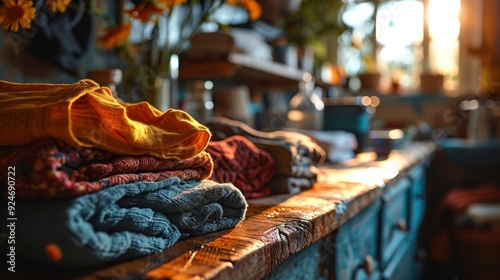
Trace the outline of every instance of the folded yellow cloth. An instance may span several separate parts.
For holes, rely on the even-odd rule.
[[[194,156],[205,149],[211,137],[210,131],[184,111],[174,109],[170,109],[163,113],[145,102],[134,104],[119,102],[112,96],[112,92],[106,87],[101,87],[94,81],[86,79],[72,84],[58,84],[14,83],[0,80],[0,124],[2,128],[0,135],[0,145],[16,146],[26,144],[40,138],[49,137],[59,138],[70,145],[101,148],[118,154],[135,155],[148,154],[159,158],[170,159],[184,159]]]

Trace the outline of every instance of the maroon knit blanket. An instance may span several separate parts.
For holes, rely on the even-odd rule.
[[[160,159],[150,156],[127,156],[119,155],[106,151],[93,148],[72,147],[59,140],[46,138],[22,147],[0,147],[0,170],[8,170],[9,165],[15,168],[15,174],[11,174],[15,179],[16,197],[29,199],[38,198],[69,197],[90,193],[115,185],[140,181],[162,181],[171,177],[178,177],[182,180],[200,180],[209,178],[213,170],[213,163],[209,154],[204,152],[185,160],[168,160]],[[7,171],[0,173],[0,185],[7,183]]]
[[[274,161],[270,154],[256,147],[251,141],[244,137],[236,135],[232,136],[220,141],[210,141],[206,150],[212,157],[214,164],[214,170],[211,179],[219,183],[230,182],[240,190],[247,199],[266,196],[271,194],[271,188],[265,184],[273,177],[275,170],[275,166]]]

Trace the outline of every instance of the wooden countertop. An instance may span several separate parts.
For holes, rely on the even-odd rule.
[[[249,205],[246,219],[235,228],[179,241],[171,247],[160,253],[123,263],[111,264],[102,267],[79,269],[60,269],[34,264],[24,265],[20,259],[17,263],[18,269],[15,276],[42,279],[136,279],[140,278],[151,279],[258,279],[263,277],[288,257],[336,230],[340,225],[358,213],[377,199],[400,177],[406,175],[410,168],[430,158],[435,149],[434,143],[429,142],[413,143],[399,150],[392,151],[388,159],[376,162],[374,153],[359,154],[357,158],[340,165],[325,165],[318,168],[320,173],[319,180],[311,189],[295,195],[278,195],[248,201]]]

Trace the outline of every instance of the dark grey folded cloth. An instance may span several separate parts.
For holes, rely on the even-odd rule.
[[[62,265],[78,266],[99,264],[113,260],[122,260],[157,253],[171,246],[182,236],[200,235],[233,227],[244,219],[247,207],[247,203],[241,192],[230,183],[217,183],[209,180],[197,181],[183,181],[175,177],[159,182],[138,182],[115,186],[72,199],[55,199],[16,201],[16,256],[43,262],[52,262]]]
[[[323,163],[326,158],[326,151],[321,147],[310,137],[302,133],[282,130],[271,132],[264,132],[256,130],[241,122],[228,119],[227,118],[217,117],[205,125],[212,131],[212,140],[221,140],[234,135],[240,135],[245,137],[255,144],[259,148],[271,154],[275,162],[276,170],[276,175],[295,177],[316,178],[316,175],[309,167]]]
[[[313,130],[293,129],[289,129],[292,131],[299,132],[309,136],[315,140],[326,152],[328,161],[333,162],[340,162],[351,159],[355,157],[355,152],[358,147],[358,143],[354,133],[343,131],[338,130],[334,131],[321,131]]]

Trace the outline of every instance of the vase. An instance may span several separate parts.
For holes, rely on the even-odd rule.
[[[205,124],[212,120],[214,112],[213,111],[214,107],[212,89],[213,83],[209,81],[196,80],[185,84],[185,98],[183,104],[183,110],[200,123]]]
[[[159,110],[164,111],[170,108],[180,109],[179,94],[179,59],[178,55],[189,45],[189,41],[201,26],[201,20],[196,18],[202,15],[198,5],[179,5],[177,3],[172,5],[168,13],[155,14],[154,25],[134,20],[131,27],[135,36],[128,39],[130,45],[125,54],[129,72],[127,76],[128,91],[129,99],[136,102],[141,101],[146,101]]]
[[[154,85],[152,89],[147,96],[147,101],[152,105],[158,109],[163,112],[170,108],[179,108],[179,91],[178,74],[179,70],[178,68],[179,60],[177,55],[173,54],[169,54],[169,57],[167,61],[168,65],[165,69],[168,71],[160,71],[157,75],[153,76]]]
[[[122,69],[111,68],[109,69],[94,69],[87,72],[87,78],[95,81],[101,86],[107,86],[111,91],[116,99],[122,101],[118,94],[117,87],[122,82],[123,74]]]
[[[159,110],[163,112],[171,108],[178,108],[178,55],[166,54],[169,57],[163,60],[157,59],[155,64],[140,64],[139,70],[128,72],[125,79],[124,79],[122,91],[127,94],[126,101],[135,102],[145,101],[147,102]],[[141,57],[140,62],[150,59],[148,57]],[[160,60],[166,65],[159,67]]]
[[[171,107],[171,89],[170,91],[171,83],[169,77],[163,77],[159,76],[154,78],[154,82],[153,86],[147,93],[146,97],[146,101],[159,110],[163,112],[167,110],[167,109]]]
[[[127,73],[126,77],[118,90],[123,96],[125,101],[134,103],[143,101],[147,102],[154,107],[163,112],[171,108],[178,108],[178,80],[177,76],[173,76],[171,72],[159,74],[158,72],[148,70],[147,74],[137,75],[131,75],[134,73]]]
[[[291,99],[289,103],[289,110],[287,114],[287,127],[296,129],[315,130],[322,130],[324,127],[324,104],[320,96],[317,95],[315,91],[315,82],[310,74],[304,74],[303,78],[299,83],[299,90]]]
[[[151,38],[145,41],[139,54],[140,67],[143,67],[139,71],[142,80],[141,84],[145,87],[145,100],[158,109],[163,112],[170,108],[178,108],[178,85],[179,59],[177,54],[173,53],[169,38],[170,35],[169,30],[170,23],[168,18],[163,18],[158,23],[153,30],[151,34]]]

